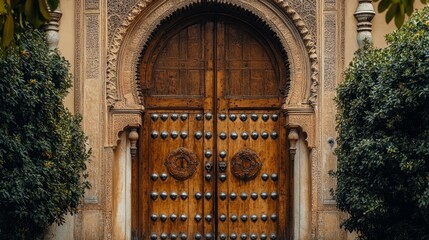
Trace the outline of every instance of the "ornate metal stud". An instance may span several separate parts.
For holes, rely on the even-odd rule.
[[[262,240],[266,240],[267,239],[267,235],[264,233],[263,232],[260,236],[260,239]]]
[[[278,175],[276,173],[272,173],[274,174],[271,174],[271,178],[273,181],[277,181],[278,179]]]
[[[208,181],[210,181],[212,177],[212,175],[208,173],[208,174],[205,175],[205,179]]]
[[[200,233],[196,233],[198,234],[195,234],[195,240],[201,240],[202,239],[202,235]]]
[[[273,200],[276,200],[278,197],[278,193],[276,192],[272,192],[270,195]]]
[[[161,133],[161,137],[164,141],[168,136],[168,132],[164,131]]]
[[[180,196],[182,199],[183,200],[187,199],[188,195],[186,192],[182,192],[180,195]]]
[[[240,239],[242,240],[246,240],[247,238],[247,234],[243,233],[240,235]]]
[[[238,134],[236,132],[232,132],[230,136],[231,136],[231,139],[236,140],[238,138]]]
[[[197,133],[196,131],[194,135],[197,140],[201,139],[202,135],[203,134],[199,131],[197,131]]]
[[[194,218],[194,219],[196,222],[200,222],[200,221],[202,218],[200,214],[196,214]]]
[[[219,135],[219,137],[221,140],[225,140],[227,138],[227,134],[225,132],[221,132]]]
[[[182,214],[180,217],[180,220],[184,222],[185,220],[186,222],[187,218],[186,214]]]
[[[258,119],[258,115],[256,114],[251,114],[251,118],[253,121],[257,121]]]
[[[165,214],[161,214],[160,216],[160,220],[163,222],[165,222],[167,219],[167,215]]]
[[[256,222],[258,218],[256,214],[252,214],[254,215],[250,215],[252,216],[250,217],[252,222]]]
[[[275,140],[276,139],[278,138],[278,133],[274,131],[271,133],[271,138]]]
[[[182,139],[186,139],[188,137],[188,133],[186,131],[182,131],[180,135]]]
[[[243,201],[246,200],[248,196],[246,192],[242,192],[240,195],[240,197]]]
[[[212,155],[212,151],[208,150],[206,150],[204,154],[206,158],[210,158]]]
[[[269,175],[265,173],[261,175],[261,177],[263,181],[267,181],[269,177]]]
[[[240,115],[240,120],[244,122],[245,121],[247,120],[247,115],[243,113],[243,114]]]
[[[150,218],[151,218],[151,220],[155,222],[155,220],[156,222],[158,218],[157,214],[152,214]]]
[[[167,233],[161,233],[160,237],[161,239],[162,240],[166,240],[168,236]]]
[[[156,139],[158,137],[159,133],[158,132],[154,130],[155,131],[152,131],[151,135],[152,139]]]
[[[168,178],[168,174],[166,173],[162,173],[160,176],[161,180],[164,181]]]
[[[276,214],[272,214],[270,218],[272,221],[276,221],[278,217],[277,216]]]
[[[212,234],[210,233],[206,233],[205,235],[205,239],[210,240],[213,238]]]
[[[157,234],[156,233],[152,233],[150,239],[153,240],[157,240]]]
[[[154,173],[152,174],[151,175],[151,179],[152,181],[156,181],[158,178],[158,174]]]
[[[212,193],[211,192],[207,192],[206,194],[205,192],[205,197],[208,201],[209,200],[212,198]]]
[[[223,183],[227,178],[226,174],[222,173],[223,174],[220,174],[219,178]]]
[[[161,199],[165,200],[168,196],[167,192],[163,191],[163,193],[162,191],[160,195]]]
[[[211,120],[213,116],[212,115],[210,112],[206,113],[205,116],[206,120]]]
[[[170,239],[173,240],[177,240],[177,234],[173,233],[170,234]]]
[[[243,132],[241,135],[241,136],[243,140],[247,140],[249,136],[247,132]]]
[[[236,215],[231,215],[230,218],[232,222],[236,222],[238,218]]]
[[[172,131],[170,135],[173,139],[176,139],[178,136],[178,132],[176,131]]]
[[[170,220],[173,221],[175,221],[177,219],[177,215],[175,214],[171,214],[170,216]]]
[[[254,200],[256,200],[258,198],[258,194],[256,192],[252,192],[251,194],[251,198]]]
[[[268,138],[269,136],[269,134],[268,133],[264,131],[264,132],[261,133],[261,136],[264,140]]]
[[[172,115],[171,113],[171,118],[174,122],[175,121],[178,119],[178,114],[177,113],[173,113]]]
[[[269,115],[267,114],[263,114],[262,117],[263,121],[267,121],[269,119]]]
[[[212,136],[213,136],[211,132],[206,132],[205,134],[205,138],[208,140],[212,138]]]
[[[162,114],[161,117],[162,120],[165,121],[168,119],[168,114]]]
[[[244,222],[246,222],[248,218],[249,217],[245,214],[244,213],[241,217],[241,220]]]
[[[223,223],[226,219],[226,215],[222,214],[221,214],[219,218]]]
[[[219,154],[219,155],[221,158],[225,158],[227,153],[225,152],[227,151],[221,151]]]
[[[250,235],[250,239],[252,240],[256,240],[257,239],[257,235],[253,233]]]
[[[220,161],[219,164],[219,168],[220,172],[225,172],[227,167],[227,163],[224,161]]]
[[[236,240],[237,238],[237,234],[236,233],[232,233],[230,236],[230,239],[232,240]]]
[[[221,200],[225,200],[227,196],[228,195],[224,192],[221,192],[219,195],[219,196]]]
[[[265,192],[263,192],[259,195],[261,195],[261,198],[265,200],[266,198],[267,200],[268,194]]]
[[[230,120],[234,122],[237,118],[238,117],[234,114],[231,114],[229,118],[230,118]]]
[[[224,233],[222,233],[219,235],[220,239],[221,240],[226,240],[227,239],[227,235]]]
[[[226,114],[223,114],[223,113],[219,115],[219,119],[223,121],[226,119]]]
[[[234,200],[237,198],[237,194],[233,192],[231,194],[230,192],[230,197],[233,201]]]
[[[257,139],[259,135],[256,131],[255,131],[251,133],[251,136],[253,140],[257,140]]]
[[[205,220],[208,222],[210,222],[212,220],[212,216],[209,214],[205,216]]]
[[[262,214],[261,216],[261,220],[265,222],[265,220],[266,222],[268,218],[267,214]]]
[[[195,194],[195,198],[198,200],[200,200],[202,198],[202,194],[200,192],[196,192]]]
[[[184,121],[188,119],[188,114],[184,113],[185,114],[182,114],[180,118],[181,118],[182,121]]]
[[[156,192],[151,192],[151,194],[150,195],[152,200],[156,200],[158,197],[158,193]]]
[[[160,115],[153,113],[155,114],[151,114],[151,119],[154,121],[158,120],[159,116]]]
[[[207,161],[205,165],[205,168],[207,172],[210,172],[212,169],[212,165],[211,161]],[[211,152],[208,154],[207,153],[206,156],[207,158],[207,155],[209,155],[209,158],[211,156]]]
[[[270,234],[270,239],[272,240],[276,240],[277,239],[277,235],[275,233],[271,233],[273,234]]]
[[[273,121],[277,121],[278,119],[278,114],[273,114],[271,117]]]
[[[197,114],[195,118],[197,121],[203,120],[202,119],[202,114]]]
[[[180,239],[183,240],[187,240],[187,234],[183,233],[180,235]]]
[[[176,192],[172,192],[170,195],[170,197],[172,200],[176,200],[178,195]]]

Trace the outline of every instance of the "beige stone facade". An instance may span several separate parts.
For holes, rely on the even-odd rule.
[[[66,104],[70,110],[83,115],[83,127],[88,136],[93,152],[92,160],[87,164],[92,188],[86,192],[79,214],[67,217],[64,226],[52,226],[47,239],[131,239],[131,220],[132,216],[131,195],[131,161],[138,157],[135,146],[145,108],[136,74],[141,52],[154,30],[163,20],[177,10],[203,0],[62,0],[59,49],[71,63],[74,80],[74,86],[66,100]],[[297,140],[294,167],[294,182],[293,239],[353,239],[353,235],[340,229],[339,225],[344,215],[336,210],[335,202],[330,193],[330,189],[335,187],[335,182],[327,173],[336,168],[336,160],[333,151],[335,147],[335,88],[342,79],[344,70],[358,47],[357,21],[354,15],[360,2],[369,2],[354,0],[206,0],[219,2],[249,11],[266,23],[279,38],[290,60],[290,89],[283,108],[288,117],[287,126],[290,130],[290,141]],[[384,15],[376,14],[372,22],[372,37],[375,45],[381,47],[385,45],[383,35],[396,29],[392,24],[386,25]]]

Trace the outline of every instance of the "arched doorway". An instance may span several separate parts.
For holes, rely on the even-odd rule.
[[[145,108],[142,124],[140,158],[133,166],[133,233],[143,239],[288,239],[290,235],[291,217],[291,191],[292,173],[287,148],[286,120],[280,109],[287,94],[289,79],[289,69],[287,57],[274,33],[250,13],[213,4],[205,7],[198,6],[176,12],[158,28],[143,52],[139,70]]]

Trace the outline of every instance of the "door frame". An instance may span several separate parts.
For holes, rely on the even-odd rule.
[[[106,93],[106,147],[105,157],[109,162],[106,174],[111,174],[111,183],[106,190],[106,219],[112,224],[107,224],[105,228],[105,234],[114,238],[127,239],[131,238],[131,228],[129,222],[132,216],[131,203],[131,194],[127,187],[131,182],[131,168],[126,166],[120,161],[135,161],[136,143],[141,122],[141,117],[144,112],[144,99],[142,99],[135,75],[141,52],[156,27],[165,18],[182,9],[195,3],[191,0],[174,1],[168,0],[161,0],[148,4],[137,4],[123,23],[118,32],[114,34],[112,46],[107,57],[109,61],[107,70]],[[302,20],[291,7],[271,0],[255,2],[251,4],[245,0],[225,0],[225,4],[252,12],[276,32],[290,60],[291,78],[289,95],[282,108],[286,117],[285,127],[289,129],[288,134],[290,145],[289,153],[295,155],[294,168],[294,207],[293,220],[295,224],[294,231],[294,239],[309,239],[312,231],[311,224],[315,217],[315,211],[311,210],[315,198],[311,198],[313,173],[311,171],[315,163],[309,159],[316,159],[316,128],[318,68],[317,52],[311,35]],[[119,168],[112,168],[118,164]]]

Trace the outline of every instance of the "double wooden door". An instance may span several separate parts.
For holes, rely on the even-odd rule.
[[[143,239],[286,239],[289,220],[289,165],[287,159],[284,124],[284,118],[280,111],[284,74],[276,50],[264,36],[249,25],[237,19],[212,15],[203,15],[189,20],[184,24],[167,26],[164,32],[158,33],[147,49],[141,63],[141,77],[146,109],[143,119],[140,160],[134,166],[133,226]]]

